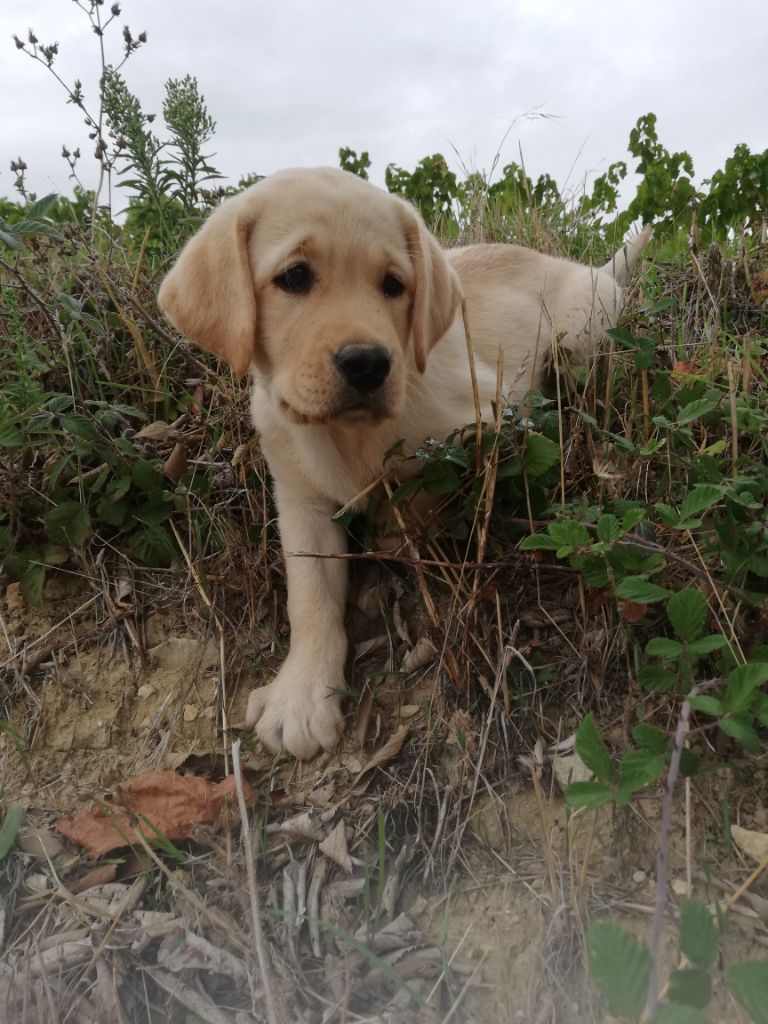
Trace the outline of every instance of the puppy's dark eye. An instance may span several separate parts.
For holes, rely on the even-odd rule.
[[[306,262],[299,262],[289,267],[273,279],[273,284],[287,293],[300,295],[307,294],[312,288],[314,281],[314,276],[310,267]]]
[[[383,279],[381,287],[383,294],[388,298],[396,298],[403,294],[405,287],[402,281],[391,273],[387,273]]]

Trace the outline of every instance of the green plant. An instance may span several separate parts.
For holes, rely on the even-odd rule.
[[[744,961],[719,968],[718,959],[728,954],[721,947],[728,919],[719,907],[715,908],[716,918],[707,906],[685,898],[681,903],[678,935],[680,966],[671,971],[661,999],[648,993],[654,979],[653,957],[650,950],[620,928],[607,922],[592,923],[587,931],[587,946],[591,975],[604,995],[612,1012],[624,1019],[644,1020],[651,1024],[706,1024],[711,1018],[704,1012],[711,1003],[715,988],[722,985],[745,1009],[755,1024],[764,1024],[768,1002],[768,961],[760,960]],[[642,1016],[647,1004],[650,1016]]]

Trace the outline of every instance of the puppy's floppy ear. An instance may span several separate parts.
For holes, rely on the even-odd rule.
[[[428,354],[447,331],[454,317],[461,300],[461,288],[457,275],[449,263],[442,249],[428,230],[419,215],[405,203],[407,214],[407,242],[414,268],[416,278],[411,327],[413,340],[415,364],[420,373],[424,373]]]
[[[165,278],[158,293],[158,304],[171,323],[187,338],[228,362],[237,375],[246,374],[255,351],[257,309],[248,252],[250,234],[256,220],[258,203],[253,195],[245,193],[225,201],[211,214],[202,227],[185,245],[172,269]]]

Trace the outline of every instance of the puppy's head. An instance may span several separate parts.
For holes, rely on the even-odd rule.
[[[183,335],[226,360],[239,375],[251,369],[262,376],[274,405],[293,422],[356,421],[374,423],[398,414],[403,404],[409,364],[423,373],[429,351],[449,328],[460,300],[458,279],[420,218],[409,205],[346,172],[329,169],[282,171],[223,203],[185,247],[158,292],[160,308]]]

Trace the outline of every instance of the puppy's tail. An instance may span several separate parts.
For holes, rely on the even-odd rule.
[[[626,286],[630,279],[632,271],[652,236],[652,227],[648,225],[642,229],[639,233],[620,249],[614,255],[602,269],[613,276],[619,286]]]

